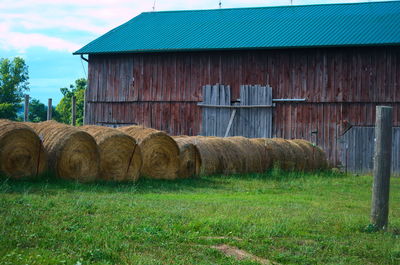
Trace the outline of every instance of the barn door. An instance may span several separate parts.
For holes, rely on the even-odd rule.
[[[254,85],[242,85],[240,88],[240,99],[235,102],[231,102],[231,94],[230,87],[218,84],[214,85],[207,85],[203,87],[203,102],[198,105],[202,107],[202,135],[207,136],[217,136],[221,137],[228,136],[243,136],[253,138],[265,137],[269,138],[272,137],[272,88],[268,86]]]
[[[215,85],[209,85],[203,86],[203,104],[204,106],[202,112],[202,135],[207,136],[218,136],[223,137],[229,122],[231,101],[231,95],[230,86],[217,84]]]
[[[368,173],[373,171],[373,161],[375,141],[375,127],[353,126],[343,134],[340,140],[341,147],[340,158],[344,170],[357,173]],[[393,127],[392,138],[392,171],[395,175],[399,175],[400,171],[400,127]]]

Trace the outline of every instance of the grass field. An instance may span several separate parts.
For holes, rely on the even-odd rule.
[[[288,264],[400,264],[400,179],[392,178],[391,186],[390,228],[384,232],[373,232],[369,225],[372,176],[348,176],[331,173],[305,174],[272,171],[262,175],[234,176],[217,176],[191,180],[164,181],[142,180],[135,184],[100,183],[92,184],[81,184],[72,182],[43,180],[34,182],[4,180],[0,181],[0,264],[259,264],[254,260],[247,259],[241,260],[228,256],[213,247],[223,244],[238,248],[273,263]]]

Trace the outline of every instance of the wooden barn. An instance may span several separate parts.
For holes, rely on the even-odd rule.
[[[173,135],[242,135],[250,137],[267,137],[300,138],[310,140],[324,149],[333,163],[358,172],[372,168],[373,132],[376,104],[394,106],[394,126],[400,126],[400,1],[386,2],[226,9],[153,12],[143,13],[93,41],[74,53],[82,56],[89,63],[88,84],[85,105],[85,123],[112,126],[139,124],[165,131]],[[400,130],[394,129],[394,160],[399,161]],[[397,171],[400,163],[394,163]]]

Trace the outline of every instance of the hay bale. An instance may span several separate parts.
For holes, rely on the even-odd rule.
[[[219,143],[219,139],[216,137],[206,137],[199,136],[195,137],[190,137],[194,145],[198,148],[202,162],[201,167],[201,174],[206,175],[222,174],[224,170],[224,166],[222,152],[221,147]]]
[[[201,160],[201,166],[200,170],[203,175],[223,174],[250,173],[262,172],[269,167],[270,161],[268,155],[265,155],[264,147],[256,142],[252,142],[248,139],[243,137],[231,137],[227,138],[195,136],[195,137],[182,136],[180,137],[184,141],[194,144],[197,148],[200,154]]]
[[[242,167],[237,169],[238,173],[261,173],[265,171],[270,165],[270,161],[269,157],[266,153],[263,145],[257,141],[252,141],[247,138],[238,136],[240,137],[233,137],[223,138],[224,140],[229,141],[236,145],[237,150],[234,151],[238,152],[236,158],[239,160],[235,163],[240,166]],[[227,150],[228,152],[231,150]]]
[[[296,169],[296,156],[289,141],[285,139],[281,138],[272,138],[271,140],[277,145],[276,149],[280,149],[283,155],[283,159],[281,162],[281,168],[285,170],[292,170]]]
[[[309,162],[309,158],[307,154],[303,152],[303,150],[300,145],[296,143],[297,142],[291,140],[287,140],[290,146],[290,150],[291,149],[294,161],[294,169],[300,171],[305,171]]]
[[[325,152],[322,149],[308,141],[300,139],[295,139],[291,141],[294,142],[300,146],[303,150],[304,154],[304,157],[307,158],[307,164],[306,169],[311,171],[316,170],[321,170],[326,169],[328,168],[328,164]]]
[[[301,148],[303,152],[303,156],[305,160],[305,169],[306,171],[310,171],[315,169],[317,165],[315,165],[314,153],[314,149],[313,145],[309,142],[305,140],[299,139],[294,139],[290,141],[294,143],[295,143]]]
[[[139,178],[140,170],[142,166],[142,157],[140,148],[136,142],[136,140],[130,136],[116,129],[101,126],[87,125],[78,128],[90,134],[95,139],[100,151],[100,169],[99,178],[104,180],[121,181],[135,181]]]
[[[201,168],[201,158],[200,153],[197,147],[186,137],[178,136],[173,137],[179,147],[180,151],[179,160],[180,158],[180,166],[178,174],[180,178],[187,178],[195,176],[199,176]]]
[[[233,142],[220,137],[209,137],[197,136],[195,137],[189,137],[188,141],[191,141],[198,149],[200,153],[202,163],[201,170],[201,174],[207,175],[222,174],[233,174],[242,172],[246,161],[240,160],[240,150],[238,146]]]
[[[250,140],[258,143],[263,146],[265,151],[264,152],[265,156],[269,156],[270,163],[269,164],[269,168],[275,167],[282,168],[286,167],[286,163],[285,162],[286,156],[283,149],[274,141],[270,138],[252,138]]]
[[[157,179],[176,179],[178,176],[178,172],[180,164],[179,161],[179,148],[176,142],[169,136],[163,132],[149,128],[145,128],[141,126],[128,126],[117,128],[121,131],[136,139],[140,147],[142,153],[143,163],[141,173],[147,177]]]
[[[329,168],[329,165],[327,160],[326,153],[319,147],[315,145],[313,145],[314,149],[314,156],[315,164],[317,165],[315,169],[318,170],[324,170]]]
[[[201,164],[200,169],[200,175],[210,175],[223,173],[223,159],[221,149],[219,142],[220,142],[219,138],[215,137],[193,136],[179,136],[179,138],[184,138],[186,142],[191,143],[195,145],[200,155]]]
[[[246,173],[246,160],[239,145],[233,141],[226,138],[217,138],[217,144],[219,148],[222,159],[223,167],[223,174],[233,174]]]
[[[0,120],[0,174],[8,177],[15,178],[15,179],[29,177],[33,178],[41,174],[47,170],[47,154],[38,135],[28,126],[24,124],[7,120]]]
[[[39,136],[43,138],[43,144],[49,156],[49,168],[55,173],[57,177],[66,179],[77,180],[83,182],[89,182],[95,180],[99,172],[99,151],[95,141],[91,135],[75,127],[53,121],[45,121],[47,122],[35,123],[29,123],[29,124]]]

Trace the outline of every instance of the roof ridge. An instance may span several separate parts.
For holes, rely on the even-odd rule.
[[[289,8],[304,7],[327,6],[353,5],[359,5],[378,4],[387,3],[400,2],[400,0],[387,0],[387,1],[359,2],[341,3],[313,4],[291,5],[268,6],[259,7],[241,7],[223,8],[201,9],[176,10],[172,10],[152,11],[146,11],[139,14],[148,14],[164,13],[168,13],[195,12],[218,11],[238,10],[249,9],[258,9],[281,8]]]

